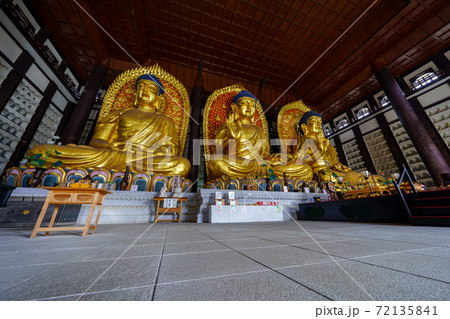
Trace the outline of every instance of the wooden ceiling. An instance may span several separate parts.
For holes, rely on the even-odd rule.
[[[378,89],[379,85],[371,73],[370,66],[376,60],[385,64],[395,77],[417,66],[448,46],[450,7],[449,0],[305,0],[299,1],[239,0],[195,0],[187,1],[151,0],[32,0],[26,2],[44,26],[49,29],[53,40],[68,59],[71,67],[84,84],[96,63],[101,63],[109,68],[105,84],[105,89],[122,71],[142,65],[146,66],[157,63],[180,80],[189,90],[194,83],[200,58],[204,59],[203,76],[204,90],[210,91],[239,82],[257,95],[261,80],[268,77],[261,96],[267,109],[273,104],[271,114],[285,104],[300,99],[321,113],[325,121],[342,112]],[[287,90],[282,99],[277,98]]]

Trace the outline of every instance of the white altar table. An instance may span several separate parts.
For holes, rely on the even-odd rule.
[[[238,206],[222,205],[224,206],[211,205],[209,212],[209,219],[211,223],[228,223],[251,222],[278,221],[283,221],[283,214],[281,206],[248,206],[250,205],[242,206]]]

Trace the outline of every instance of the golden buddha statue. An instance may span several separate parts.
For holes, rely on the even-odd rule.
[[[308,111],[302,115],[299,124],[299,135],[294,153],[287,156],[288,160],[287,165],[277,165],[273,167],[275,174],[284,172],[292,178],[301,178],[304,174],[304,166],[307,165],[311,168],[313,173],[322,181],[328,181],[337,182],[336,179],[339,175],[344,178],[344,182],[348,182],[356,184],[364,180],[360,173],[354,172],[348,167],[339,162],[336,151],[325,136],[322,125],[322,120],[320,114],[313,111]]]
[[[246,90],[240,90],[233,98],[226,120],[219,126],[215,135],[215,144],[216,148],[215,155],[210,155],[208,165],[207,163],[208,177],[211,181],[218,178],[244,178],[248,176],[265,175],[266,173],[264,166],[265,162],[264,159],[270,155],[270,151],[267,136],[261,127],[253,123],[256,111],[257,104],[257,100],[255,96]]]
[[[64,163],[60,166],[68,169],[75,168],[117,170],[123,170],[128,166],[134,171],[152,174],[171,175],[179,175],[186,178],[190,170],[190,161],[178,155],[180,147],[178,135],[174,123],[171,118],[163,114],[161,105],[164,101],[164,90],[163,85],[159,78],[152,74],[142,74],[135,82],[135,97],[134,106],[115,110],[100,120],[96,126],[94,135],[89,146],[71,144],[52,147],[57,151],[57,155],[48,160],[49,164],[60,160]],[[44,153],[48,146],[44,145],[39,145],[30,150],[29,155]]]

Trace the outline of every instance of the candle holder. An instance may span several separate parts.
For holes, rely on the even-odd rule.
[[[400,174],[398,173],[394,173],[392,174],[391,175],[391,176],[396,183],[398,183],[398,178],[399,180]]]
[[[343,198],[344,200],[346,196],[345,193],[344,188],[342,186],[344,179],[342,176],[338,176],[336,179],[340,186],[342,193]]]
[[[366,180],[369,186],[371,193],[372,197],[374,194],[369,180],[370,172],[366,170],[364,171],[362,171],[361,174]]]

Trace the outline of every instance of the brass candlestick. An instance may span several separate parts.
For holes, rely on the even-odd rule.
[[[336,179],[339,184],[341,188],[343,198],[345,199],[346,195],[345,194],[344,188],[342,186],[344,179],[342,176],[338,176]]]
[[[361,174],[366,180],[369,186],[371,193],[372,197],[374,194],[369,180],[370,172],[366,170],[364,171],[362,171]]]

